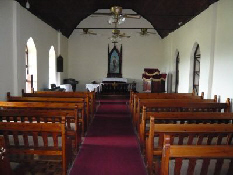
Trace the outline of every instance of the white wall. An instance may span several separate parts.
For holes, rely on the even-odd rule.
[[[91,30],[99,34],[97,35],[82,35],[82,30],[77,28],[72,34],[69,39],[69,77],[74,78],[80,82],[77,86],[78,90],[85,90],[85,84],[94,81],[101,82],[103,78],[107,77],[108,63],[108,43],[110,46],[110,51],[114,46],[108,38],[111,37],[111,29],[95,29]],[[128,79],[129,82],[136,81],[137,83],[137,90],[142,90],[142,74],[145,68],[157,68],[163,72],[167,72],[166,63],[163,59],[163,42],[158,34],[154,35],[152,34],[148,36],[141,37],[139,33],[141,30],[121,30],[121,32],[131,36],[130,38],[123,38],[119,44],[116,45],[120,48],[120,44],[122,44],[123,51],[122,72],[122,76]],[[107,28],[112,27],[107,22],[107,18],[99,16],[100,17],[89,17],[81,22],[77,27],[84,28],[91,28],[89,27],[98,28]],[[149,22],[142,18],[143,19],[126,19],[125,23],[118,27],[124,28],[128,27],[141,28],[152,27]],[[133,12],[127,9],[127,12],[133,13]],[[156,32],[152,30],[150,31]]]
[[[12,53],[13,47],[13,38],[12,33],[13,23],[12,18],[13,20],[13,15],[12,11],[13,7],[13,3],[6,0],[1,0],[0,3],[0,54],[0,99],[5,99],[6,95],[6,92],[9,91],[13,92],[13,84],[14,80],[13,73],[13,51]]]
[[[212,94],[216,94],[220,96],[221,97],[221,101],[225,101],[227,97],[228,98],[233,98],[233,89],[232,91],[233,83],[233,77],[232,79],[233,71],[233,22],[232,18],[233,14],[233,1],[231,0],[222,0],[218,2],[219,5],[217,9],[218,16],[217,17],[217,25],[218,23],[216,30],[216,42],[214,56],[214,66],[213,71],[214,69],[213,78],[213,83]]]
[[[20,95],[21,89],[25,89],[25,47],[28,39],[31,37],[33,38],[37,51],[38,79],[38,91],[48,87],[48,66],[49,50],[51,46],[54,46],[57,57],[58,53],[58,32],[52,28],[22,7],[15,1],[11,0],[2,0],[0,3],[0,22],[1,26],[0,31],[0,55],[1,59],[0,61],[1,69],[0,71],[1,75],[0,80],[1,84],[0,93],[0,99],[3,100],[5,99],[6,92],[10,91],[14,95]],[[66,63],[68,55],[67,52],[68,45],[67,38],[61,35],[61,46],[60,50],[62,55],[65,59],[64,60],[66,68],[64,69],[67,71],[67,63]],[[67,72],[64,72],[62,76],[66,76]]]
[[[230,77],[233,73],[233,31],[233,23],[232,19],[233,13],[233,0],[221,0],[211,6],[191,21],[186,24],[179,29],[172,33],[166,38],[164,40],[166,49],[164,51],[164,56],[170,59],[170,72],[174,74],[175,68],[175,53],[177,48],[180,54],[180,75],[179,92],[191,92],[190,81],[192,81],[192,75],[190,74],[192,62],[191,61],[194,50],[194,44],[197,43],[200,45],[201,59],[201,63],[200,92],[205,92],[205,97],[212,98],[215,94],[221,97],[221,101],[225,101],[227,97],[232,98],[233,94],[232,88],[233,84],[233,79]]]

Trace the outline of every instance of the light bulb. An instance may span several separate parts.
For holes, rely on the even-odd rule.
[[[122,16],[124,15],[120,15],[118,20],[118,24],[121,24],[125,22],[125,17]]]
[[[30,7],[30,5],[28,1],[26,3],[26,8],[29,9]]]

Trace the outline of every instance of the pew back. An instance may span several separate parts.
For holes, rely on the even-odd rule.
[[[66,125],[67,133],[68,136],[72,138],[73,141],[74,139],[73,149],[74,147],[74,152],[77,152],[79,144],[81,143],[81,132],[77,115],[77,110],[38,110],[30,109],[32,110],[16,109],[1,109],[0,112],[0,122],[5,122],[26,123],[62,123],[62,120],[64,120]]]
[[[210,145],[171,145],[170,140],[170,135],[165,134],[164,137],[164,143],[162,155],[161,171],[160,175],[168,175],[169,173],[169,159],[170,161],[172,157],[174,161],[175,161],[173,171],[171,174],[175,173],[176,174],[181,174],[181,166],[186,167],[186,172],[184,167],[182,170],[182,173],[187,174],[208,174],[206,173],[215,174],[233,174],[232,163],[233,165],[233,147],[228,145],[214,145],[216,146]],[[211,167],[210,163],[211,159],[216,159],[217,157],[217,161],[215,165],[216,166]],[[223,167],[224,162],[225,161],[223,160],[228,158],[229,160],[228,167],[224,166]],[[204,161],[200,162],[200,160],[201,159]]]
[[[12,108],[17,109],[23,108],[21,109],[30,110],[34,109],[41,110],[76,110],[75,112],[79,122],[81,123],[82,127],[82,135],[84,135],[85,130],[85,126],[87,126],[85,123],[86,119],[84,117],[84,104],[80,103],[62,103],[44,102],[4,102],[0,101],[0,108],[6,109],[10,109]]]
[[[22,96],[25,97],[49,97],[72,98],[79,98],[83,97],[84,98],[88,97],[88,99],[86,99],[87,104],[90,104],[86,107],[88,108],[88,112],[90,110],[92,118],[94,117],[95,109],[95,92],[69,92],[51,91],[33,91],[33,93],[26,93],[25,94],[24,89],[22,89]]]
[[[196,96],[192,93],[133,93],[132,91],[131,96],[131,110],[134,114],[138,105],[138,100],[141,99],[204,99],[204,95],[203,91],[201,96]],[[215,96],[216,101],[217,100],[217,96]]]
[[[232,123],[233,117],[233,113],[229,113],[211,112],[161,112],[146,112],[145,106],[143,109],[143,113],[142,120],[140,124],[139,133],[140,143],[143,150],[145,146],[145,140],[149,133],[149,127],[146,127],[146,124],[150,122],[150,118],[154,117],[153,118],[154,123],[175,124],[181,124],[188,123],[186,124],[194,123],[192,124],[209,123]]]
[[[206,101],[201,102],[198,100],[192,100],[170,99],[168,100],[161,100],[153,102],[149,101],[141,101],[136,113],[136,114],[133,119],[134,126],[138,128],[141,120],[141,114],[143,107],[144,106],[145,106],[147,111],[160,112],[221,112],[223,109],[225,113],[230,111],[230,105],[229,98],[227,102],[228,103],[207,102],[209,101],[205,102]]]
[[[151,119],[149,135],[146,145],[146,156],[148,163],[148,168],[150,173],[153,174],[153,166],[155,169],[155,171],[159,172],[160,163],[162,151],[164,140],[164,134],[168,134],[171,135],[171,144],[178,145],[191,145],[195,144],[200,145],[228,145],[233,144],[232,141],[233,124],[154,124],[154,118],[152,117]],[[157,156],[157,159],[154,159],[154,156]]]
[[[8,151],[9,155],[38,155],[62,157],[61,159],[62,165],[62,174],[67,174],[67,165],[71,158],[66,156],[70,155],[68,149],[68,143],[66,136],[65,123],[56,123],[51,124],[43,123],[18,123],[0,122],[0,130],[3,134]],[[22,161],[22,156],[18,156],[16,157],[21,159],[18,161]],[[52,140],[52,145],[49,144],[48,140]],[[61,145],[59,145],[59,136],[61,139]],[[29,139],[32,137],[34,139]],[[10,138],[13,137],[13,139]],[[42,143],[41,141],[42,138]]]

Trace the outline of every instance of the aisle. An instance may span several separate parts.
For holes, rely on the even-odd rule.
[[[116,103],[101,103],[99,107],[94,120],[90,128],[82,146],[79,154],[76,159],[70,174],[73,175],[145,175],[146,172],[140,153],[137,139],[133,129],[129,115],[129,110],[126,104],[114,101]]]

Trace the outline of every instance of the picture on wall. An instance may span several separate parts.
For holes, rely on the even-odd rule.
[[[110,61],[110,73],[119,73],[119,56],[117,52],[115,51],[114,51],[111,56]]]
[[[122,44],[120,50],[120,52],[117,48],[115,44],[113,48],[109,53],[109,45],[108,48],[108,73],[107,77],[120,77],[121,79],[122,75]]]

